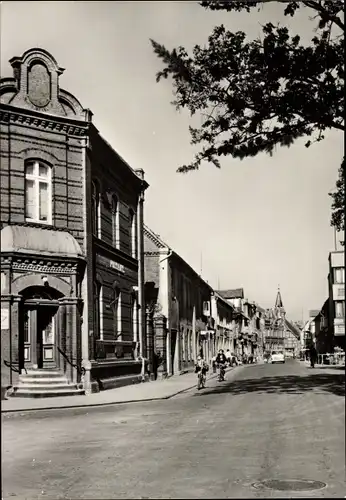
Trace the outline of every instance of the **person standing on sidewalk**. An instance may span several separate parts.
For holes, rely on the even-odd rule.
[[[313,343],[312,346],[310,348],[310,365],[313,369],[314,368],[317,358],[317,352],[315,347]]]
[[[228,365],[231,366],[231,353],[229,349],[227,349],[226,354],[225,354]]]

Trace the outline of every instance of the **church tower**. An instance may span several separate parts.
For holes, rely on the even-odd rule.
[[[283,348],[285,343],[285,318],[286,312],[284,308],[281,294],[279,286],[278,288],[275,305],[274,309],[275,325],[275,338],[276,336],[278,346]]]
[[[280,288],[278,285],[278,290],[274,309],[276,318],[284,320],[285,318],[286,313],[284,308],[280,290]]]

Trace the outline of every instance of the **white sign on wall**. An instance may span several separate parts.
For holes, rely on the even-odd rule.
[[[1,307],[1,330],[8,330],[9,328],[9,309],[4,307]]]
[[[97,261],[101,264],[107,267],[109,267],[118,271],[122,273],[125,273],[125,268],[123,265],[116,262],[100,255],[97,255]]]

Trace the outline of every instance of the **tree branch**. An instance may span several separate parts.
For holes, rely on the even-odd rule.
[[[312,9],[317,11],[321,14],[327,19],[333,22],[343,31],[344,31],[344,24],[341,19],[337,16],[332,15],[325,9],[321,3],[314,0],[301,0],[304,5]]]

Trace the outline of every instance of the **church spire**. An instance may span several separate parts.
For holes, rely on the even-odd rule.
[[[278,286],[278,290],[276,299],[275,308],[283,308],[283,304],[281,295],[280,290],[280,286]]]

